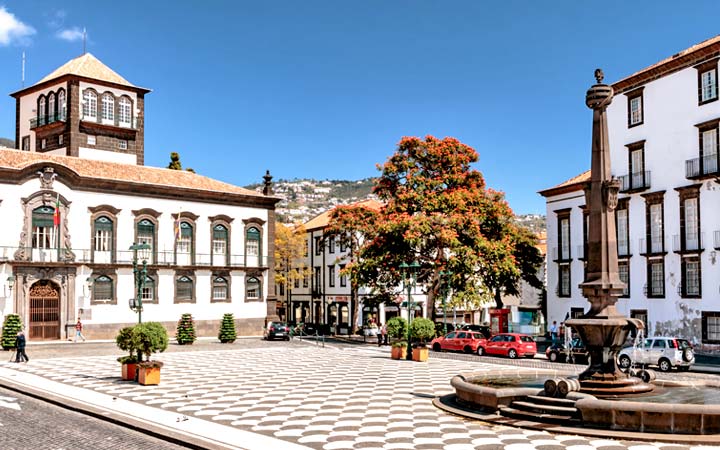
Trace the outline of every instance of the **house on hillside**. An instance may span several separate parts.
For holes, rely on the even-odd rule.
[[[718,93],[718,64],[720,52],[720,35],[691,47],[612,84],[615,94],[607,113],[612,173],[621,183],[618,205],[615,209],[620,279],[627,284],[617,304],[620,312],[644,321],[647,335],[667,335],[688,338],[710,350],[720,344],[720,311],[718,255],[720,248],[720,210],[714,206],[720,203],[720,174],[719,143],[720,105]],[[539,193],[547,199],[548,267],[548,322],[582,315],[588,305],[578,286],[584,280],[584,259],[586,248],[587,219],[583,186],[590,176],[587,172]]]

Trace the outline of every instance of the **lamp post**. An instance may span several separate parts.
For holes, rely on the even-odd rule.
[[[441,297],[443,313],[443,335],[447,335],[448,331],[447,330],[446,303],[446,298],[448,294],[449,288],[449,278],[452,273],[448,271],[442,271],[439,273],[441,282]],[[446,282],[442,283],[443,278],[447,278]]]
[[[138,256],[137,254],[138,250],[150,250],[150,245],[145,243],[133,244],[129,249],[133,251],[133,269],[136,291],[135,297],[130,300],[130,308],[138,313],[138,324],[142,323],[141,315],[142,313],[142,292],[144,287],[147,274],[147,260],[143,259],[141,269],[138,264]]]
[[[10,296],[12,296],[12,292],[14,285],[15,281],[15,277],[13,275],[9,275],[6,282],[7,284],[7,286],[10,292]]]
[[[407,290],[407,308],[408,312],[407,333],[407,349],[406,360],[412,360],[411,333],[410,327],[411,321],[411,310],[412,306],[411,291],[415,280],[416,272],[420,265],[414,260],[411,264],[401,263],[399,267],[403,275],[405,286]]]

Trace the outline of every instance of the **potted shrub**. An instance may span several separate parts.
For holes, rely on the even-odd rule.
[[[231,343],[235,341],[236,337],[236,332],[234,318],[232,313],[227,313],[223,315],[218,337],[221,343]]]
[[[405,357],[406,353],[405,347],[407,346],[407,342],[401,340],[406,336],[407,330],[407,325],[405,320],[400,317],[393,317],[387,321],[387,332],[391,340],[391,357],[394,359],[400,359]]]
[[[129,353],[129,355],[121,357],[117,359],[122,365],[122,370],[121,372],[123,380],[135,380],[137,367],[138,359],[135,353],[136,349],[133,345],[133,327],[123,327],[118,333],[116,337],[116,344],[120,349]]]
[[[18,314],[7,314],[5,318],[2,329],[2,341],[1,345],[4,350],[16,349],[16,342],[17,334],[22,328],[22,323]]]
[[[168,334],[166,329],[158,322],[149,322],[135,325],[132,334],[132,341],[133,345],[140,353],[146,357],[146,360],[138,363],[138,383],[145,385],[155,385],[159,384],[160,378],[160,369],[164,363],[158,361],[150,360],[152,353],[158,352],[162,352],[168,347]]]
[[[428,349],[426,346],[426,341],[435,337],[435,326],[431,319],[424,318],[416,318],[411,322],[410,327],[411,336],[420,342],[412,349],[412,357],[414,361],[419,361],[423,362],[428,360]]]
[[[186,345],[193,344],[196,339],[196,335],[194,326],[194,322],[191,314],[187,313],[182,315],[178,323],[176,331],[176,340],[179,345]]]

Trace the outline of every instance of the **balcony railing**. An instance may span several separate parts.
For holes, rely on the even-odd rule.
[[[585,259],[586,255],[586,246],[584,245],[577,245],[576,248],[576,254],[577,258],[581,260]]]
[[[720,230],[715,230],[713,234],[714,240],[714,248],[716,249],[720,249]]]
[[[30,120],[30,129],[34,129],[38,127],[57,122],[64,122],[66,118],[64,113],[58,113],[50,115],[32,118]]]
[[[708,175],[718,175],[718,156],[717,152],[712,154],[702,156],[704,157],[686,160],[686,178],[692,179],[702,177]]]
[[[619,179],[621,183],[620,192],[624,192],[637,191],[646,189],[650,188],[651,175],[650,171],[643,171],[641,172],[637,172],[626,175],[620,176]]]
[[[571,259],[571,254],[569,246],[566,248],[558,247],[554,247],[553,250],[553,260],[567,261]]]
[[[81,121],[87,122],[95,124],[105,125],[118,127],[120,128],[137,129],[137,122],[136,117],[131,117],[130,122],[123,122],[119,121],[119,117],[116,115],[113,120],[102,119],[101,116],[86,116],[81,114]]]
[[[113,252],[107,252],[93,251],[89,249],[59,249],[45,249],[21,247],[0,247],[0,262],[11,262],[15,261],[32,262],[57,262],[60,252],[60,261],[70,263],[93,264],[132,264],[135,252],[128,250],[120,250]],[[149,265],[172,266],[238,267],[267,267],[268,261],[267,256],[225,255],[197,253],[193,254],[170,251],[164,251],[150,252],[138,251],[137,256],[139,261],[146,260]],[[71,253],[75,257],[68,257]]]
[[[617,243],[617,250],[618,256],[629,256],[630,254],[630,247],[629,242],[626,238],[626,240],[618,240]]]
[[[687,251],[689,252],[703,250],[704,234],[702,232],[692,236],[693,235],[688,236],[687,233],[685,236],[679,235],[673,235],[673,252],[682,252]]]
[[[653,254],[664,253],[665,249],[664,240],[661,236],[657,238],[654,238],[648,241],[647,239],[643,238],[639,238],[639,254]]]

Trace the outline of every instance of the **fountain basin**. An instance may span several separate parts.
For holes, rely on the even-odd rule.
[[[482,410],[489,413],[498,413],[503,416],[532,420],[539,423],[553,423],[585,428],[665,434],[669,437],[674,434],[691,435],[720,435],[720,383],[714,381],[672,382],[657,380],[651,383],[658,388],[655,393],[609,398],[600,398],[583,392],[571,392],[563,399],[551,398],[539,385],[542,378],[536,375],[536,380],[513,382],[502,381],[499,386],[494,386],[486,374],[462,374],[452,378],[451,384],[455,389],[457,403],[467,407],[469,411]],[[553,409],[565,411],[570,420],[563,420],[561,416],[541,413]],[[691,401],[691,404],[667,402],[668,398],[678,401]],[[529,410],[519,412],[518,407],[527,408],[530,404]],[[546,399],[535,405],[535,411],[531,402]]]

